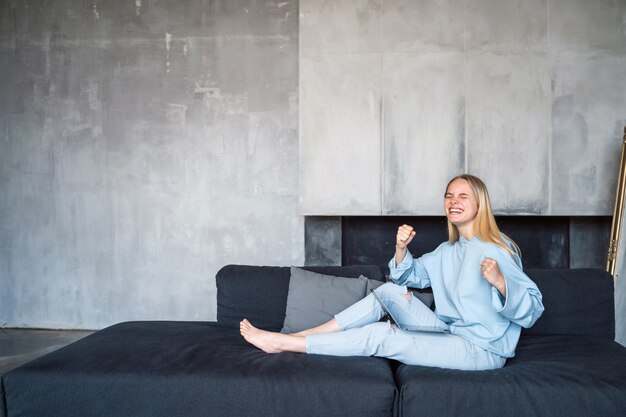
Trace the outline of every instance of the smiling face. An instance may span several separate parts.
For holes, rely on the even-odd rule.
[[[467,180],[463,179],[457,179],[449,184],[444,197],[444,210],[450,223],[454,224],[462,235],[469,239],[473,236],[473,226],[478,210],[478,203],[477,198]]]

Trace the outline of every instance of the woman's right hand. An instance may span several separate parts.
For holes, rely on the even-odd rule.
[[[402,250],[406,249],[407,245],[411,242],[416,233],[413,229],[413,227],[409,225],[404,224],[398,228],[396,239],[396,245],[397,249],[401,249]]]

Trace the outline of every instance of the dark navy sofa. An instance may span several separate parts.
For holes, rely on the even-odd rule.
[[[626,416],[626,348],[614,342],[613,279],[601,270],[526,270],[542,291],[546,310],[535,326],[522,334],[515,356],[500,370],[471,372],[406,365],[376,357],[338,357],[290,353],[266,354],[245,342],[239,334],[239,322],[244,316],[262,328],[280,330],[284,319],[290,275],[290,268],[229,265],[217,273],[218,322],[126,322],[106,328],[66,347],[24,365],[2,376],[0,387],[0,417],[91,416],[186,416],[269,416],[273,417],[324,416],[382,417],[387,416]],[[378,267],[318,267],[308,269],[337,276],[356,277],[362,274],[374,279],[384,280]]]

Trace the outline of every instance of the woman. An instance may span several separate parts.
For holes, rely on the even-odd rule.
[[[384,313],[379,303],[371,294],[340,313],[326,323],[314,328],[289,335],[264,331],[256,328],[245,319],[240,323],[240,332],[247,341],[269,353],[286,351],[343,356],[377,356],[393,359],[409,364],[468,370],[500,369],[508,358],[513,357],[522,327],[531,327],[544,310],[541,293],[531,279],[523,273],[518,249],[512,240],[500,232],[496,224],[485,184],[477,177],[468,174],[455,177],[448,184],[444,198],[444,208],[448,223],[449,240],[443,243],[434,251],[415,260],[406,248],[416,233],[410,225],[399,226],[396,238],[396,252],[389,264],[391,282],[383,285],[375,291],[401,324],[441,327],[447,329],[448,333],[415,332],[402,330],[386,322],[378,322]],[[436,308],[434,313],[410,293],[406,286],[419,288],[432,287]]]

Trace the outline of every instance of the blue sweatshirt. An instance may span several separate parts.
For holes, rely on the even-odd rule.
[[[494,244],[484,242],[476,237],[469,240],[461,236],[457,243],[444,242],[434,251],[415,260],[408,250],[403,261],[398,266],[394,258],[389,262],[391,280],[397,284],[417,288],[432,287],[436,308],[435,313],[439,318],[450,326],[450,332],[466,339],[483,349],[508,358],[513,357],[522,327],[531,327],[544,311],[541,293],[535,284],[522,270],[521,259],[516,255],[515,259],[502,248]],[[506,282],[506,298],[502,297],[498,291],[483,278],[480,263],[487,257],[495,259]]]

